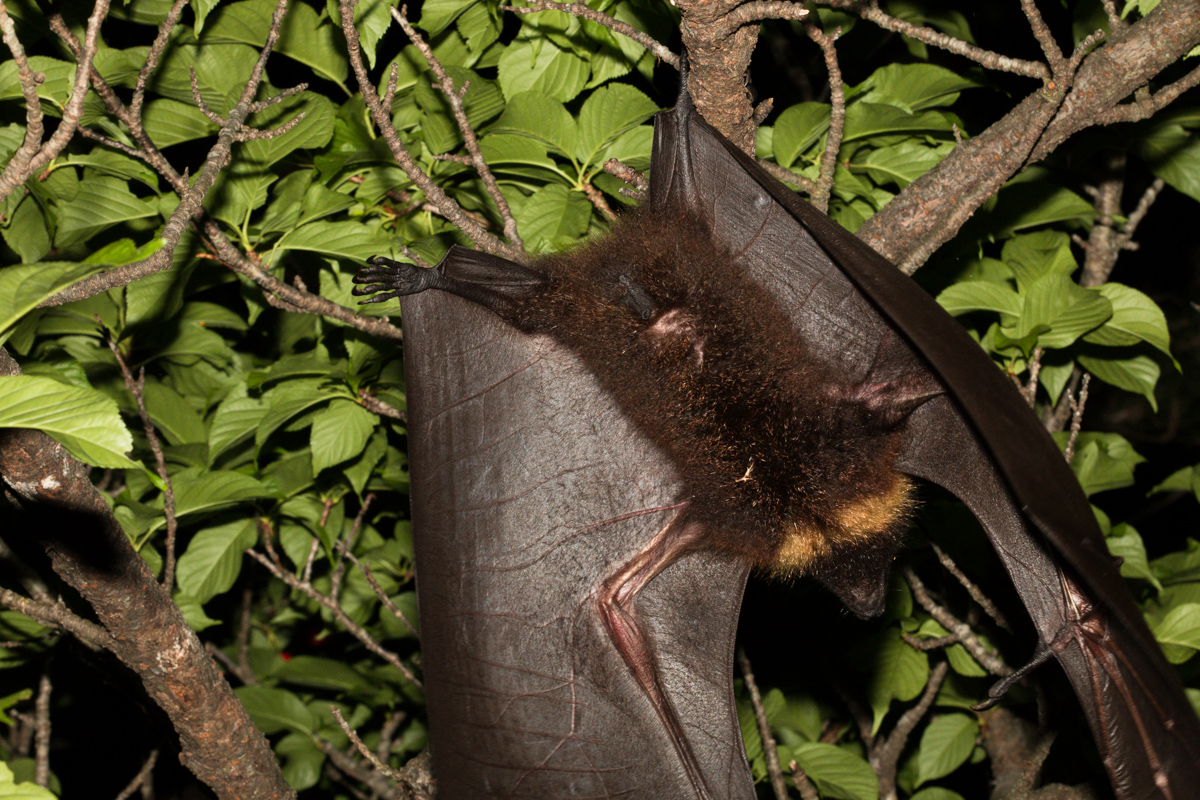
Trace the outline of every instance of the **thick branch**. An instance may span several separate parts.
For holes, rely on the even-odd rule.
[[[141,680],[149,695],[167,714],[180,737],[182,761],[223,800],[278,800],[296,796],[281,775],[270,747],[205,652],[195,634],[139,556],[102,497],[88,479],[88,468],[68,455],[57,442],[37,430],[11,429],[0,431],[0,476],[23,504],[16,523],[9,525],[10,536],[23,536],[45,548],[54,571],[88,601],[113,639],[113,651]],[[19,366],[0,349],[0,375],[20,374]]]
[[[942,243],[951,238],[971,214],[1026,164],[1045,157],[1073,133],[1098,122],[1102,115],[1200,42],[1200,0],[1167,0],[1148,16],[1084,58],[1062,107],[1057,106],[1054,92],[1062,89],[1036,91],[990,128],[957,148],[935,168],[917,180],[859,229],[858,236],[911,273]]]

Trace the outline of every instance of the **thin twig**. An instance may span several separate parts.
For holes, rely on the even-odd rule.
[[[350,619],[338,602],[314,588],[311,584],[303,582],[289,571],[283,568],[269,543],[269,533],[264,529],[264,542],[273,558],[269,558],[251,548],[245,552],[265,567],[277,578],[285,583],[291,588],[301,592],[331,612],[341,625],[371,651],[401,672],[404,677],[420,689],[424,687],[409,667],[394,653],[384,648],[364,629]]]
[[[94,58],[98,48],[101,24],[109,11],[109,0],[96,0],[86,28],[83,44],[76,56],[77,67],[71,93],[63,108],[63,112],[56,130],[46,142],[42,143],[43,117],[35,86],[44,81],[44,76],[30,69],[22,46],[16,36],[15,27],[4,6],[0,3],[0,33],[18,66],[18,78],[26,104],[26,135],[21,146],[9,161],[0,177],[0,201],[8,197],[11,192],[31,176],[37,173],[62,151],[72,138],[82,115]]]
[[[390,108],[384,106],[373,85],[362,57],[360,38],[354,23],[354,10],[359,0],[339,0],[340,16],[350,62],[366,105],[385,142],[399,166],[425,195],[429,204],[471,239],[477,248],[487,253],[520,262],[527,260],[524,251],[494,236],[470,216],[437,185],[427,173],[418,166],[397,132],[392,121]]]
[[[140,369],[138,377],[134,377],[116,341],[110,335],[107,339],[108,346],[113,353],[122,374],[126,388],[134,398],[143,429],[155,459],[157,473],[164,484],[164,509],[166,532],[164,567],[161,584],[168,595],[172,592],[174,580],[176,561],[175,549],[177,525],[175,510],[175,498],[172,481],[166,466],[162,448],[145,405],[143,390],[145,378],[144,368]]]
[[[473,167],[483,183],[485,189],[497,207],[502,221],[505,236],[514,247],[524,251],[525,247],[519,234],[516,221],[507,201],[501,192],[493,174],[482,155],[475,132],[468,119],[463,100],[469,88],[469,81],[456,90],[453,80],[446,72],[430,47],[411,25],[406,16],[407,6],[402,6],[399,10],[392,8],[391,13],[414,45],[425,59],[438,82],[438,86],[448,99],[457,125],[461,133]]]
[[[97,649],[112,650],[113,644],[110,634],[101,626],[77,616],[59,603],[49,603],[24,597],[10,590],[0,587],[0,605],[21,613],[44,626],[68,631],[84,643]]]
[[[149,782],[153,770],[159,753],[158,749],[153,749],[142,766],[137,774],[125,788],[116,796],[115,800],[126,800],[131,797],[137,791]]]
[[[823,212],[827,210],[839,153],[842,141],[845,121],[845,96],[841,73],[837,58],[835,44],[838,34],[830,35],[825,34],[816,22],[806,19],[803,23],[806,33],[821,49],[827,69],[831,96],[831,116],[826,145],[821,161],[818,179],[815,190],[811,195],[811,200],[816,207]]]
[[[39,681],[39,687],[35,702],[35,734],[34,738],[35,758],[35,770],[34,783],[38,786],[45,788],[49,786],[50,771],[49,756],[51,731],[50,700],[52,689],[50,678],[48,672],[43,672]]]
[[[331,712],[338,724],[359,752],[382,774],[398,783],[404,782],[404,778],[400,773],[383,762],[376,754],[371,751],[348,724],[337,706],[330,706]]]
[[[970,626],[961,621],[944,607],[934,601],[923,583],[911,568],[903,567],[902,573],[912,589],[914,599],[940,624],[950,633],[958,638],[960,642],[978,663],[993,674],[1004,677],[1012,674],[1013,670],[997,655],[988,650],[980,641]]]
[[[824,0],[826,5],[854,14],[883,28],[972,60],[988,68],[1045,80],[1050,78],[1050,72],[1043,63],[1012,58],[973,45],[932,29],[906,22],[883,12],[879,7],[877,0],[862,2],[858,0]]]
[[[932,548],[943,566],[968,592],[971,597],[997,624],[1000,628],[1011,633],[1012,629],[1004,616],[991,600],[983,592],[979,587],[966,576],[949,555],[942,550],[938,545],[931,543]]]
[[[600,191],[593,185],[588,183],[583,186],[583,192],[596,209],[607,219],[611,220],[615,220],[617,216],[608,204]]]
[[[794,186],[811,197],[818,191],[818,184],[807,177],[797,174],[777,163],[757,158],[757,164],[778,180],[784,183]]]
[[[564,12],[599,24],[640,44],[652,53],[658,59],[678,69],[679,63],[678,58],[674,53],[647,34],[630,25],[580,3],[560,3],[549,0],[531,0],[528,7],[520,7],[508,5],[499,6],[503,10],[521,14],[528,14],[551,10]]]
[[[1184,92],[1200,84],[1200,67],[1196,67],[1181,79],[1151,95],[1147,92],[1143,95],[1135,95],[1135,99],[1128,104],[1118,105],[1099,115],[1096,120],[1096,124],[1104,125],[1113,123],[1138,121],[1149,117],[1176,99]]]
[[[358,394],[360,404],[365,408],[370,411],[381,416],[385,416],[402,421],[406,421],[406,413],[381,400],[377,397],[371,394],[364,388],[360,388]]]
[[[794,760],[789,763],[789,770],[792,776],[794,782],[801,796],[802,800],[820,800],[819,794],[804,770],[800,768],[797,762]]]
[[[943,660],[935,666],[930,675],[928,682],[918,703],[903,714],[897,722],[895,727],[870,760],[879,778],[881,798],[895,797],[894,787],[898,762],[905,748],[909,737],[931,706],[948,672],[949,664]]]
[[[1068,395],[1072,413],[1069,438],[1064,451],[1065,458],[1068,464],[1072,461],[1076,440],[1081,429],[1082,419],[1088,396],[1088,389],[1090,381],[1090,374],[1085,373],[1082,378],[1077,399]]]
[[[1052,74],[1056,76],[1060,73],[1065,59],[1061,50],[1054,41],[1053,36],[1036,6],[1033,0],[1020,0],[1021,7],[1040,46],[1050,66]]]
[[[727,38],[739,29],[747,25],[756,24],[768,19],[803,20],[810,14],[801,4],[782,0],[753,0],[735,7],[732,11],[720,18],[712,37],[717,40]]]
[[[352,563],[364,576],[383,605],[389,611],[405,625],[414,636],[418,634],[417,628],[395,604],[381,587],[369,565],[361,561],[347,550],[343,550],[344,557]],[[343,547],[339,544],[339,550]]]
[[[760,693],[756,683],[750,663],[742,647],[737,648],[737,660],[746,685],[757,722],[770,781],[777,800],[789,800],[786,785],[779,760],[777,747],[768,722]]]

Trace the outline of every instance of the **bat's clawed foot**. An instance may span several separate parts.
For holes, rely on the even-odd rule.
[[[374,295],[360,301],[364,304],[380,302],[395,297],[415,294],[430,288],[436,288],[440,274],[434,269],[425,269],[409,263],[399,262],[379,255],[368,260],[369,266],[359,269],[351,281],[357,285],[351,293],[356,296]]]

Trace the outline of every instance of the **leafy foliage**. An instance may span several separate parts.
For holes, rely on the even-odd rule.
[[[41,303],[98,272],[152,256],[179,197],[146,164],[120,151],[80,138],[0,207],[5,265],[0,271],[0,341],[17,357],[25,376],[0,378],[0,427],[39,427],[103,473],[113,512],[148,565],[160,575],[167,560],[166,491],[109,339],[132,368],[145,370],[144,407],[161,443],[179,527],[174,596],[189,622],[232,668],[238,696],[273,745],[293,786],[321,797],[349,797],[324,771],[331,751],[349,747],[330,706],[397,767],[426,746],[422,692],[409,674],[370,651],[353,627],[412,669],[419,665],[413,571],[404,421],[374,412],[370,397],[404,412],[403,370],[399,348],[334,319],[279,310],[251,280],[227,270],[188,232],[169,270],[75,302],[45,307]],[[554,11],[515,17],[479,0],[426,0],[418,22],[456,86],[470,85],[464,109],[530,252],[562,249],[607,225],[591,198],[628,203],[602,166],[611,157],[644,169],[652,146],[651,114],[671,100],[656,90],[653,55],[602,26]],[[368,255],[402,256],[402,244],[432,262],[463,235],[429,208],[420,189],[397,167],[353,89],[336,3],[293,3],[262,96],[307,80],[311,86],[250,119],[261,130],[304,116],[283,136],[240,143],[204,205],[223,233],[273,277],[309,286],[334,303],[352,306],[349,278]],[[1065,161],[1029,170],[1009,183],[932,265],[941,305],[962,318],[1003,370],[1037,387],[1039,404],[1051,411],[1072,390],[1076,367],[1154,406],[1161,373],[1176,370],[1165,314],[1148,294],[1120,282],[1081,287],[1071,236],[1097,225],[1097,209],[1080,193],[1088,175]],[[899,583],[884,620],[808,640],[832,655],[825,678],[844,665],[840,689],[855,697],[860,719],[832,694],[782,678],[763,703],[785,765],[794,760],[824,797],[875,800],[880,792],[862,737],[887,734],[927,688],[936,654],[911,644],[947,634]],[[869,72],[846,90],[845,128],[829,213],[852,231],[955,149],[955,136],[980,129],[978,108],[958,111],[971,94],[1000,98],[1004,90],[979,71],[934,58],[924,44],[903,41],[904,63],[871,62],[874,42],[865,34],[839,44],[841,59]],[[176,164],[196,172],[219,127],[195,107],[190,81],[217,115],[233,107],[266,36],[275,0],[210,1],[186,12],[148,86],[145,130]],[[363,1],[354,19],[379,86],[396,72],[391,118],[420,168],[469,212],[498,230],[501,213],[472,170],[441,155],[461,152],[463,137],[429,67],[412,45],[402,46],[385,3]],[[987,778],[977,741],[982,717],[969,709],[987,692],[987,670],[959,643],[944,650],[952,672],[905,752],[899,787],[914,800],[978,797]],[[1192,679],[1200,643],[1200,542],[1153,542],[1097,512],[1167,654]],[[1200,114],[1193,103],[1120,131],[1131,158],[1182,194],[1200,201]],[[781,109],[758,131],[757,152],[784,168],[815,181],[830,132],[831,103],[809,98]],[[129,23],[123,33],[102,39],[95,65],[113,87],[130,91],[168,3],[131,0],[111,13]],[[1073,466],[1089,496],[1131,486],[1145,459],[1117,433],[1087,432],[1073,438]],[[43,112],[61,118],[75,68],[53,44],[32,2],[8,5],[30,38]],[[957,560],[989,571],[985,541],[960,511],[931,500],[915,535],[954,543]],[[23,686],[48,657],[47,629],[4,611],[1,637],[29,645],[3,654],[0,665]],[[11,157],[24,137],[22,97],[12,61],[0,65],[0,162]],[[603,10],[666,41],[675,19],[665,3],[613,0]],[[968,18],[907,1],[905,16],[973,41]],[[136,142],[91,93],[83,123],[130,148]],[[277,551],[288,575],[337,600],[336,610],[245,556],[254,547]],[[766,774],[763,746],[748,700],[739,694],[739,714],[754,775]],[[1199,465],[1179,468],[1153,491],[1200,493]],[[15,785],[0,764],[0,796],[49,797]],[[938,590],[965,614],[966,595],[948,578]],[[850,18],[822,11],[822,24],[850,29]],[[398,315],[391,303],[366,307],[365,315]]]

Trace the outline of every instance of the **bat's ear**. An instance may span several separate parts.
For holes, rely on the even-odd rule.
[[[933,398],[945,393],[944,387],[931,373],[921,370],[879,380],[869,375],[863,382],[849,388],[847,399],[858,402],[885,428],[895,427],[905,421],[912,412]]]

